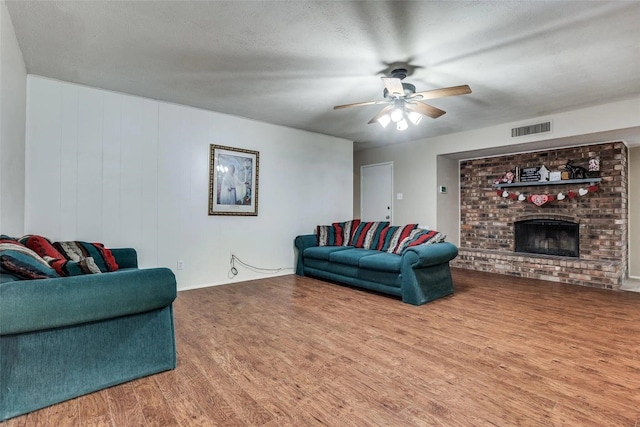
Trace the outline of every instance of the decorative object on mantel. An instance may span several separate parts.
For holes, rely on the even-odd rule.
[[[496,185],[504,183],[511,183],[514,181],[515,175],[512,171],[509,171],[503,176],[495,180],[494,183]]]
[[[538,173],[540,176],[539,181],[543,182],[549,180],[549,170],[545,167],[547,166],[542,165],[538,171]]]
[[[585,196],[590,193],[594,193],[598,191],[598,185],[595,182],[586,189],[582,187],[575,191],[569,191],[566,195],[562,192],[557,193],[556,195],[540,194],[529,195],[518,192],[510,192],[506,190],[498,189],[496,194],[501,197],[522,202],[527,201],[532,203],[539,207],[555,200],[561,201],[567,199],[572,199]]]
[[[577,166],[573,165],[573,160],[568,160],[564,168],[568,171],[569,175],[569,179],[585,179],[588,177],[587,174],[587,169],[581,166]]]
[[[549,173],[549,181],[558,181],[562,180],[562,172],[560,171],[553,171]]]
[[[537,182],[541,180],[540,177],[539,167],[525,167],[527,168],[522,168],[520,174],[520,182]]]

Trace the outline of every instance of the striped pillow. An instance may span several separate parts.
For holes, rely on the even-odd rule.
[[[376,249],[378,244],[379,238],[383,229],[389,226],[389,222],[361,222],[353,234],[351,241],[351,245],[357,248]]]
[[[334,228],[335,233],[336,241],[335,245],[340,246],[348,246],[350,245],[353,233],[360,224],[360,219],[354,219],[349,221],[338,223],[338,222],[331,224]]]
[[[0,268],[5,271],[18,277],[24,279],[37,279],[59,277],[55,270],[50,267],[48,263],[33,251],[12,238],[2,238],[0,241]]]
[[[379,250],[385,251],[389,253],[395,253],[399,254],[401,252],[397,252],[398,247],[402,241],[406,239],[410,234],[417,226],[417,224],[407,224],[407,225],[395,227],[389,227],[390,229],[386,234],[384,240],[383,247]]]
[[[48,239],[42,236],[34,235],[27,235],[20,238],[19,242],[35,252],[41,257],[61,276],[72,276],[86,274],[94,274],[102,272],[92,256],[87,257],[79,256],[74,260],[68,259],[69,255],[61,253]],[[107,263],[102,267],[107,269]]]
[[[318,246],[336,246],[336,240],[335,227],[328,225],[317,225],[316,230],[317,242]]]
[[[415,246],[422,244],[428,244],[439,243],[445,241],[446,236],[443,234],[434,230],[416,229],[411,232],[409,236],[402,241],[400,243],[395,253],[399,254],[403,253],[406,249],[410,247]]]
[[[55,242],[53,245],[67,260],[79,262],[86,258],[93,258],[93,261],[100,271],[103,272],[117,271],[119,268],[112,253],[109,249],[105,248],[103,244],[99,243],[91,243],[79,241],[69,241],[67,242]]]

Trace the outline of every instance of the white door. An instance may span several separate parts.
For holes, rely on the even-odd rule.
[[[363,221],[388,221],[392,223],[393,213],[392,197],[393,187],[393,163],[378,164],[361,166],[361,212],[360,219]]]

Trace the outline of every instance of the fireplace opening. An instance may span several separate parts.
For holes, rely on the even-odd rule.
[[[525,220],[515,222],[515,252],[520,252],[551,255],[573,257],[579,257],[579,224],[567,221],[546,219],[542,220]]]

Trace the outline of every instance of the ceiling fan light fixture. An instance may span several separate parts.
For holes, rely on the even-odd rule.
[[[404,111],[402,107],[396,107],[391,111],[390,116],[391,120],[396,123],[399,122],[404,119]]]
[[[466,85],[448,87],[418,92],[413,84],[401,82],[407,75],[407,70],[403,68],[393,69],[390,77],[381,77],[384,86],[383,95],[384,100],[375,100],[334,106],[333,110],[337,110],[346,108],[385,104],[385,107],[369,120],[369,125],[377,121],[384,129],[392,122],[396,123],[396,130],[401,131],[407,130],[410,121],[415,127],[421,122],[424,116],[435,119],[446,113],[446,112],[422,101],[426,100],[472,93],[470,87]]]
[[[414,125],[418,125],[421,121],[423,117],[423,115],[417,112],[412,111],[407,114],[409,119]]]
[[[383,115],[377,119],[377,122],[384,128],[386,128],[389,124],[391,121],[391,119],[389,115],[387,114],[385,114]]]

